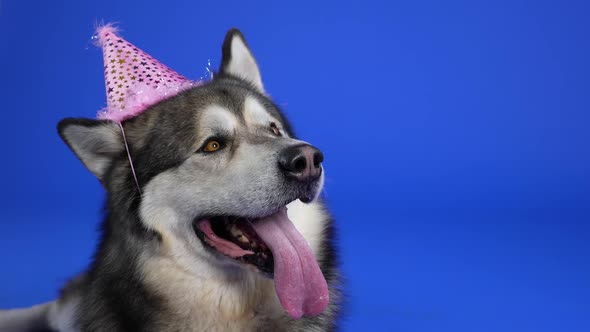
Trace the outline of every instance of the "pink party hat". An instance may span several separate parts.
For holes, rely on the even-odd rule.
[[[98,113],[98,118],[120,122],[139,114],[149,107],[165,99],[173,96],[197,84],[172,70],[129,42],[119,36],[116,28],[111,25],[105,25],[97,29],[96,39],[103,50],[106,93],[107,95],[107,107]]]

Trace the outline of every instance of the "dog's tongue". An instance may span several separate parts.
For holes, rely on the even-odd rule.
[[[288,218],[286,208],[277,213],[253,223],[254,228],[259,236],[268,246],[273,253],[274,261],[274,280],[276,292],[281,304],[290,316],[297,319],[304,315],[317,315],[323,312],[329,301],[329,296],[327,283],[320,269],[313,253],[307,242]]]

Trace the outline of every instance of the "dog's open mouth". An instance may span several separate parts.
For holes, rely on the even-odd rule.
[[[260,271],[272,278],[274,274],[274,263],[272,253],[265,243],[260,238],[252,226],[251,219],[236,217],[214,217],[200,221],[196,224],[197,230],[197,234],[202,241],[215,250],[225,255],[245,263],[253,265]]]
[[[280,302],[292,318],[299,318],[305,315],[318,315],[324,310],[329,300],[327,283],[321,271],[314,255],[308,243],[289,219],[285,207],[278,212],[265,218],[251,219],[236,217],[213,217],[196,221],[194,227],[196,233],[200,240],[211,248],[224,255],[253,266],[265,274],[274,278],[276,292]]]

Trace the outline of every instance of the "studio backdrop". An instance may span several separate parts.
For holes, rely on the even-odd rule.
[[[228,28],[240,27],[258,61],[266,90],[292,121],[296,134],[324,151],[326,179],[323,196],[335,220],[346,301],[340,331],[590,331],[590,42],[589,2],[583,1],[267,1],[55,1],[1,0],[0,5],[0,105],[2,150],[0,204],[0,308],[23,307],[54,299],[65,282],[86,268],[96,247],[104,197],[103,188],[59,139],[55,126],[64,117],[93,117],[106,103],[101,50],[95,46],[91,37],[99,23],[117,23],[121,35],[186,77],[198,80],[220,65],[221,43]]]

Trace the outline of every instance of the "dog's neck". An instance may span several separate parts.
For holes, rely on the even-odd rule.
[[[261,319],[252,319],[257,316],[273,320],[286,316],[276,296],[273,282],[259,273],[248,270],[241,266],[196,249],[201,245],[191,229],[170,227],[157,230],[161,237],[156,253],[149,253],[140,259],[141,268],[147,285],[166,301],[168,314],[178,317],[178,321],[193,327],[201,325],[205,331],[208,323],[214,326],[242,321],[237,326],[255,323]],[[164,208],[151,212],[151,224],[155,227],[164,223],[156,220],[161,219],[169,222],[177,217],[174,212]],[[184,221],[170,222],[176,225],[186,225]],[[183,330],[184,326],[178,326],[179,330]],[[223,330],[233,330],[227,326]],[[252,330],[258,330],[253,326]]]
[[[126,206],[125,210],[109,211],[103,226],[104,234],[90,274],[111,275],[103,280],[118,287],[110,287],[110,296],[118,298],[114,300],[122,306],[141,308],[141,310],[126,310],[126,314],[137,312],[149,312],[151,317],[133,317],[134,320],[145,320],[143,327],[155,327],[158,331],[189,330],[233,330],[238,327],[251,326],[251,330],[260,330],[259,326],[273,326],[278,322],[289,320],[281,306],[276,295],[273,282],[259,274],[237,266],[222,267],[194,256],[195,249],[179,240],[179,234],[172,234],[169,229],[148,229],[142,221],[138,211],[140,203],[132,197],[132,192],[121,196],[108,198],[119,202],[110,206]],[[291,219],[309,242],[314,251],[318,250],[320,238],[327,217],[320,205],[316,203],[305,205],[297,201],[288,206]],[[162,220],[169,220],[174,212],[164,208],[151,215]],[[169,319],[166,326],[158,326],[159,313],[168,317],[175,317],[175,323],[171,325]],[[131,298],[140,299],[130,303]],[[130,295],[130,289],[137,294]]]
[[[153,317],[133,317],[132,321],[144,319],[145,327],[155,326],[158,331],[199,330],[207,330],[211,328],[223,330],[234,330],[229,322],[235,322],[236,328],[252,324],[252,330],[258,330],[259,324],[268,325],[287,319],[275,293],[273,281],[257,273],[237,266],[222,268],[200,264],[189,254],[190,248],[185,248],[183,243],[174,240],[171,234],[147,229],[134,209],[133,200],[127,202],[128,211],[108,211],[103,226],[103,237],[89,275],[102,275],[102,282],[107,282],[118,287],[111,287],[108,302],[116,302],[120,305],[134,307],[139,310],[127,310],[126,314],[137,312],[151,312]],[[166,326],[157,326],[159,313],[163,316],[176,318],[174,325],[167,321]],[[131,303],[127,300],[131,298],[142,299]],[[130,290],[138,293],[130,296]]]
[[[223,273],[217,273],[217,277],[206,278],[200,277],[187,270],[174,259],[169,257],[161,256],[156,259],[151,258],[143,262],[143,268],[146,284],[160,296],[166,300],[167,305],[166,309],[168,314],[177,317],[177,330],[191,329],[198,330],[206,330],[214,326],[219,330],[233,330],[231,326],[232,322],[242,327],[246,324],[254,324],[251,330],[257,330],[255,326],[263,321],[267,322],[286,319],[284,312],[277,299],[272,281],[252,272],[237,268],[233,269],[229,268]]]

